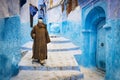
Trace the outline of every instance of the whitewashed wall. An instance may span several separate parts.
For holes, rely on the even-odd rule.
[[[76,10],[71,11],[70,14],[69,14],[67,19],[68,21],[79,22],[81,23],[82,19],[81,21],[81,13],[82,15],[80,6],[78,6],[74,9]]]
[[[59,6],[58,6],[47,11],[47,18],[48,20],[47,19],[48,23],[61,22],[62,20],[62,8],[60,4]],[[61,0],[53,0],[53,5],[51,6],[55,6],[59,4]],[[50,6],[50,4],[48,4],[48,9]]]
[[[27,0],[26,4],[24,4],[22,8],[20,10],[21,23],[26,23],[30,21],[30,17],[29,6],[30,3],[37,7],[38,7],[38,0]],[[34,20],[36,20],[38,17],[38,13],[34,16]]]
[[[62,11],[61,6],[58,6],[58,7],[51,9],[47,11],[48,23],[61,22],[62,20]]]
[[[19,14],[19,0],[0,0],[0,18],[8,17],[11,16]]]

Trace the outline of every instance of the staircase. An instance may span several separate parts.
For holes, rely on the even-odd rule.
[[[79,48],[80,47],[78,47],[71,43],[71,41],[68,41],[70,40],[59,36],[50,36],[51,38],[51,43],[48,44],[48,59],[46,60],[46,64],[43,66],[36,62],[32,61],[32,46],[33,42],[31,41],[22,46],[22,51],[26,51],[26,53],[22,58],[20,64],[19,62],[19,67],[20,71],[18,75],[12,78],[11,80],[83,80],[83,73],[81,73],[80,68],[77,63],[74,57],[75,54],[81,54],[81,52]]]

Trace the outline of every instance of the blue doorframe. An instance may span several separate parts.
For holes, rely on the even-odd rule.
[[[101,50],[101,46],[99,50],[99,48],[97,44],[99,42],[97,42],[99,38],[101,39],[99,40],[104,40],[102,39],[101,38],[102,34],[103,35],[105,36],[105,32],[104,31],[101,27],[104,25],[105,25],[106,21],[106,17],[105,12],[103,8],[99,6],[98,6],[94,7],[94,8],[90,10],[85,19],[85,24],[83,28],[83,57],[84,55],[83,60],[85,62],[83,62],[85,66],[96,66],[98,68],[104,70],[105,70],[105,65],[104,65],[106,61],[104,58],[103,63],[100,61],[98,61],[102,59],[99,59],[99,55],[101,57],[105,57],[105,55],[104,56],[105,52],[105,47],[104,50],[102,51],[103,53],[104,54],[102,54],[101,54],[100,50]],[[102,43],[103,46],[105,43],[100,42]],[[98,67],[98,63],[100,66]]]

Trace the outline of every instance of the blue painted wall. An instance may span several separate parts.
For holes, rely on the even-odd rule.
[[[81,28],[80,29],[81,26],[79,22],[74,22],[70,21],[66,20],[68,21],[64,21],[62,22],[61,31],[61,35],[65,37],[70,39],[75,45],[80,46],[81,49],[81,32],[80,34]]]
[[[78,56],[80,57],[79,64],[80,64],[87,67],[96,66],[96,53],[97,49],[96,51],[97,41],[97,28],[102,25],[105,24],[106,16],[106,10],[107,4],[106,6],[106,1],[102,0],[104,1],[92,1],[92,3],[91,3],[85,7],[82,8],[82,21],[80,22],[69,21],[67,20],[62,22],[62,28],[60,25],[61,29],[60,27],[61,35],[62,35],[70,39],[71,39],[71,40],[74,44],[79,46],[82,50],[82,55]],[[101,22],[101,25],[98,25],[99,22]],[[103,57],[102,55],[101,57]],[[105,63],[105,60],[104,61]]]
[[[87,9],[85,6],[82,10],[83,14],[82,15],[83,22],[82,23],[82,37],[83,35],[82,40],[83,41],[82,44],[83,44],[82,47],[82,52],[83,54],[81,64],[87,67],[93,66],[97,66],[96,63],[97,58],[96,60],[96,58],[97,52],[100,52],[96,50],[98,50],[97,44],[98,42],[97,43],[97,38],[101,36],[97,36],[98,30],[99,30],[99,26],[104,25],[105,23],[106,15],[106,11],[105,13],[106,9],[105,9],[106,7],[105,2],[101,2],[93,3],[95,2],[91,3],[88,5],[87,4]],[[100,56],[102,55],[98,55],[97,57],[102,57]],[[103,57],[105,57],[105,56],[101,56]],[[101,53],[103,53],[102,51]],[[87,59],[86,57],[87,55]]]
[[[16,15],[16,16],[4,18],[0,18],[0,80],[9,80],[11,76],[13,76],[17,74],[19,72],[18,63],[19,62],[21,57],[20,52],[20,46],[21,46],[20,42],[21,38],[20,27],[20,17]]]
[[[63,35],[67,35],[72,41],[77,41],[75,40],[80,39],[80,43],[82,43],[78,46],[82,46],[82,55],[78,55],[81,57],[75,56],[79,58],[79,60],[80,64],[87,67],[96,66],[95,58],[95,54],[91,54],[95,51],[96,46],[91,46],[95,44],[91,43],[96,41],[94,37],[93,39],[93,36],[96,36],[97,33],[95,32],[98,31],[94,28],[92,27],[97,27],[91,25],[97,25],[98,22],[102,21],[101,24],[102,25],[104,24],[103,28],[105,32],[103,32],[103,33],[105,40],[105,48],[104,46],[105,52],[105,56],[102,57],[106,57],[105,64],[106,64],[105,69],[106,73],[105,76],[105,80],[120,80],[120,76],[119,78],[120,72],[120,58],[119,54],[120,50],[120,5],[120,1],[119,0],[113,1],[115,0],[95,0],[95,4],[94,1],[94,0],[93,1],[93,3],[91,3],[85,7],[85,4],[84,7],[82,9],[82,26],[78,26],[78,27],[80,31],[74,30],[74,27],[71,28],[71,26],[74,26],[70,24],[73,24],[68,22],[63,22]],[[78,38],[79,37],[75,37],[74,32],[82,33],[82,35]],[[103,9],[94,9],[95,7],[99,7],[98,6],[102,8]],[[71,35],[74,35],[73,40],[71,36]],[[94,11],[91,13],[92,9]],[[101,25],[96,26],[98,27]],[[85,19],[89,18],[88,19],[88,20]],[[103,38],[100,39],[103,40]],[[95,15],[98,14],[100,15]],[[94,24],[89,24],[92,23]],[[94,22],[95,20],[95,24]]]
[[[106,2],[104,1],[100,1],[94,2],[94,1],[88,5],[87,6],[82,8],[82,18],[81,22],[78,22],[70,21],[66,19],[66,20],[62,22],[62,26],[57,26],[57,28],[55,24],[55,26],[56,28],[53,27],[49,28],[49,30],[50,32],[50,29],[54,29],[54,31],[59,31],[55,33],[57,33],[67,38],[71,39],[71,40],[75,45],[79,46],[82,50],[82,55],[80,55],[80,60],[79,64],[80,64],[87,67],[96,66],[96,50],[97,38],[96,40],[97,36],[97,27],[101,25],[97,25],[100,21],[102,25],[104,23],[105,25],[106,13]],[[55,23],[50,23],[53,24]],[[60,22],[59,24],[61,24]],[[82,26],[81,24],[82,22]],[[102,55],[101,57],[103,57]],[[105,63],[105,60],[104,61]]]
[[[120,49],[120,19],[115,19],[117,20],[111,19],[110,18],[107,22],[106,26],[105,27],[105,28],[107,32],[106,36],[107,40],[106,38],[107,49],[106,50],[107,54],[106,59],[107,57],[106,64],[107,62],[106,68],[107,66],[106,71],[106,75],[105,79],[108,80],[120,80],[120,75],[119,77],[120,73],[120,53],[119,55]]]
[[[106,74],[106,78],[104,79],[109,80],[120,80],[120,75],[119,77],[120,73],[120,2],[119,0],[113,1],[115,0],[107,0],[109,1],[108,4],[108,13],[109,13],[107,22],[105,28],[107,32],[106,36],[107,40],[106,43],[107,41],[107,51],[106,49],[107,53],[107,67],[106,72],[107,70]]]

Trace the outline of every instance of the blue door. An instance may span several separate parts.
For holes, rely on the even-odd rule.
[[[102,27],[98,27],[97,32],[97,46],[96,59],[97,68],[98,68],[105,71],[106,63],[106,59],[105,46],[106,45],[105,42],[105,29]]]

